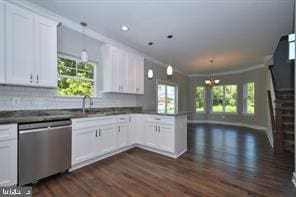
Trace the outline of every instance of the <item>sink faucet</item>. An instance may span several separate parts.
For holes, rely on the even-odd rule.
[[[91,109],[92,104],[93,106],[93,102],[90,96],[87,95],[83,97],[83,108],[82,113],[85,114],[85,102],[86,98],[89,98],[90,103],[89,108],[89,112]]]

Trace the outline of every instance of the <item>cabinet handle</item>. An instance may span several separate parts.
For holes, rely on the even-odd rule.
[[[155,130],[157,133],[157,125],[155,125]]]
[[[99,129],[99,136],[101,136],[101,129]]]
[[[155,118],[155,120],[162,120],[159,118]]]
[[[37,81],[37,85],[39,82],[39,77],[38,73],[36,77]]]
[[[97,134],[97,129],[96,132],[96,137],[98,137]]]
[[[120,125],[118,131],[120,132]]]
[[[33,74],[31,74],[30,77],[30,83],[33,83]]]
[[[129,122],[131,122],[131,117],[129,115]]]
[[[120,92],[121,89],[120,84],[118,88]]]
[[[158,132],[160,132],[160,126],[158,126]]]

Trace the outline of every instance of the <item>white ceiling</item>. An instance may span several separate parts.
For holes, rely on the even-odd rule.
[[[53,12],[77,22],[84,21],[88,23],[88,27],[106,36],[129,46],[164,63],[168,63],[168,41],[166,37],[169,34],[173,34],[171,54],[174,66],[178,67],[178,69],[188,74],[200,74],[209,72],[209,60],[214,58],[215,62],[214,68],[216,72],[228,71],[247,68],[251,66],[263,63],[264,56],[272,54],[281,36],[291,33],[293,21],[293,0],[182,0],[94,0],[28,0]],[[130,29],[127,33],[120,30],[122,25],[127,25]],[[152,47],[146,44],[151,41],[155,43]]]

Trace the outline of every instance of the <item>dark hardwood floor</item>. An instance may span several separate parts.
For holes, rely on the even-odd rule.
[[[152,196],[269,196],[296,196],[296,191],[291,181],[293,169],[293,155],[288,153],[278,156],[274,156],[268,141],[263,131],[252,130],[247,128],[205,124],[192,124],[188,126],[188,151],[176,160],[137,148],[132,149],[128,151],[109,158],[105,159],[94,164],[69,173],[58,175],[39,182],[33,186],[33,196]]]

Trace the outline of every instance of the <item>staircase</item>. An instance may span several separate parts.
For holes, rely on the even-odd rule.
[[[280,126],[279,127],[282,133],[283,151],[294,152],[294,145],[295,141],[294,134],[294,128],[295,124],[294,113],[295,108],[294,101],[295,101],[294,90],[277,90],[275,91],[276,99],[275,101],[276,105],[276,110],[278,115],[281,114],[281,118],[277,118],[277,120],[276,124],[280,124]]]

